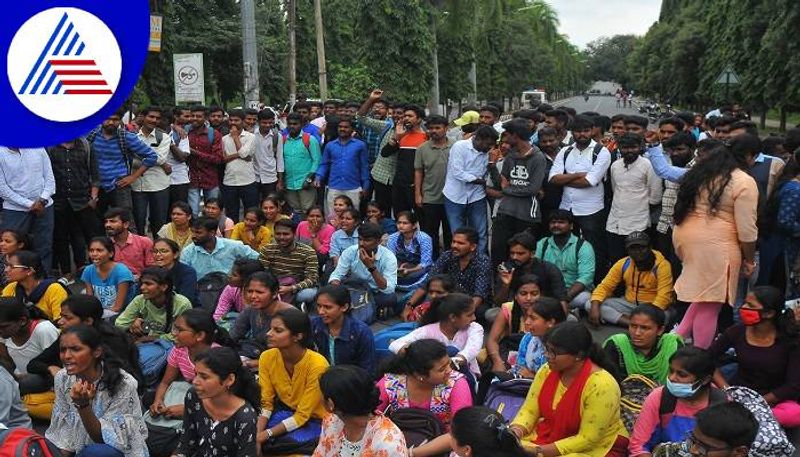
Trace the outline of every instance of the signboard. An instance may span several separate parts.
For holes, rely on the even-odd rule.
[[[173,54],[174,78],[174,83],[176,104],[187,102],[195,102],[204,103],[205,99],[203,64],[203,53],[193,53],[191,54]]]
[[[150,14],[150,34],[148,50],[150,52],[161,52],[162,27],[163,21],[163,16],[155,14]]]
[[[729,65],[722,71],[714,83],[719,84],[740,84],[740,80],[737,74],[733,70],[731,66]]]

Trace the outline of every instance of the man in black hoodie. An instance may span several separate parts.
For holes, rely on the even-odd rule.
[[[511,153],[505,157],[500,175],[500,180],[503,196],[499,203],[496,220],[493,226],[492,247],[492,258],[495,266],[508,257],[508,249],[507,240],[517,233],[527,230],[534,232],[541,219],[541,212],[539,206],[539,194],[546,175],[547,163],[544,155],[538,148],[530,143],[530,123],[525,119],[517,118],[503,124],[505,133],[504,140],[511,149]]]

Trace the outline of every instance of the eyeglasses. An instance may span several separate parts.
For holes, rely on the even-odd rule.
[[[167,249],[152,249],[151,252],[153,254],[168,254],[172,252],[171,250]]]
[[[707,457],[710,452],[726,451],[732,449],[732,447],[714,447],[697,439],[697,438],[691,430],[687,435],[685,441],[688,451],[692,453],[692,455],[702,457]]]
[[[549,347],[545,347],[544,352],[545,357],[548,358],[554,358],[561,355],[567,354],[567,352],[561,349],[557,348]]]

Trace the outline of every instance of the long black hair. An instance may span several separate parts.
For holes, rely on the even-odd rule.
[[[139,362],[139,354],[138,347],[119,329],[103,318],[103,307],[97,296],[83,295],[71,295],[64,300],[61,305],[62,309],[65,307],[83,322],[92,319],[91,326],[99,333],[106,344],[111,341],[125,342],[124,349],[122,343],[117,347],[108,346],[122,362],[122,367],[138,381],[141,394],[146,387]]]
[[[451,427],[451,435],[460,446],[470,446],[472,450],[472,455],[479,456],[516,457],[522,457],[526,455],[518,439],[509,428],[505,418],[494,410],[481,405],[460,409],[453,417]]]
[[[235,347],[236,343],[232,339],[226,329],[219,327],[213,318],[213,314],[208,310],[200,308],[186,310],[186,311],[176,318],[182,319],[191,330],[195,332],[205,332],[205,337],[202,343],[209,345],[216,343],[221,346],[231,347]]]
[[[29,268],[34,273],[33,276],[36,279],[43,279],[46,275],[40,256],[35,252],[27,250],[20,250],[10,255],[10,257],[16,257],[18,264]]]
[[[312,337],[310,318],[307,314],[294,307],[283,309],[277,312],[273,318],[273,319],[280,319],[292,335],[302,334],[303,338],[298,343],[303,347],[307,349],[312,349],[314,345]]]
[[[230,390],[232,394],[243,399],[250,404],[250,406],[259,411],[261,404],[261,395],[260,388],[253,375],[248,369],[244,367],[238,354],[234,349],[225,347],[216,347],[200,353],[196,357],[194,363],[203,363],[222,380],[226,379],[231,374],[235,375],[235,380]]]
[[[140,275],[140,282],[146,278],[154,281],[160,285],[166,285],[167,287],[165,293],[166,297],[165,304],[165,310],[166,318],[163,333],[167,333],[171,331],[172,324],[174,319],[174,306],[175,296],[173,278],[170,271],[162,267],[152,266],[144,269]]]
[[[419,324],[421,326],[439,322],[445,322],[452,315],[459,316],[469,311],[472,307],[472,300],[470,296],[462,293],[451,293],[449,294],[432,300],[429,308],[421,318]]]
[[[444,344],[438,340],[430,339],[422,339],[413,342],[407,346],[405,351],[401,354],[395,355],[383,364],[383,372],[386,373],[410,375],[427,375],[434,366],[436,362],[447,356],[447,350]]]
[[[675,224],[681,224],[697,204],[697,200],[703,191],[708,191],[708,200],[710,213],[714,215],[719,208],[724,191],[731,180],[733,171],[739,169],[748,172],[747,156],[752,152],[749,135],[742,135],[731,140],[724,146],[712,149],[708,153],[708,157],[694,165],[684,176],[681,181],[673,214]]]
[[[520,329],[520,323],[524,317],[522,307],[518,304],[517,304],[514,297],[514,303],[511,314],[511,325],[512,333],[516,333],[516,329]],[[524,285],[535,284],[541,289],[541,282],[538,276],[534,274],[523,274],[517,281],[516,287],[514,290],[514,296]]]
[[[609,361],[601,347],[593,341],[593,337],[587,327],[583,323],[575,322],[565,321],[552,328],[543,338],[543,342],[546,347],[551,347],[556,348],[567,354],[573,355],[577,357],[587,358],[600,367],[610,373],[614,374],[616,369],[613,364]]]
[[[799,344],[798,337],[800,334],[800,329],[795,319],[793,310],[785,308],[785,295],[778,289],[772,286],[757,286],[749,290],[763,307],[763,311],[773,311],[774,313],[772,320],[776,328],[777,338],[782,341]]]
[[[98,389],[105,389],[109,391],[111,396],[115,396],[123,378],[122,372],[123,362],[103,342],[102,336],[94,327],[83,324],[80,324],[64,330],[61,335],[62,340],[65,335],[74,334],[82,344],[86,345],[93,351],[101,347],[101,354],[99,358],[99,362],[102,366],[101,375],[98,385]]]
[[[349,365],[337,365],[327,369],[318,382],[324,399],[331,399],[335,406],[336,412],[344,416],[365,416],[375,411],[380,403],[379,391],[368,372],[359,366]]]
[[[39,308],[35,305],[31,304],[26,304],[14,297],[0,297],[0,323],[18,321],[24,318],[31,320],[49,320],[49,317]]]

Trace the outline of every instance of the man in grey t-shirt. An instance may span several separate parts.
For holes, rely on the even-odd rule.
[[[415,171],[415,206],[422,209],[423,215],[420,219],[421,230],[430,236],[433,241],[433,260],[437,259],[440,252],[439,232],[441,227],[443,238],[443,247],[448,250],[452,238],[444,206],[444,197],[442,192],[444,185],[450,148],[453,142],[447,138],[447,119],[437,114],[426,117],[426,127],[430,139],[419,146],[416,153],[414,165]]]

